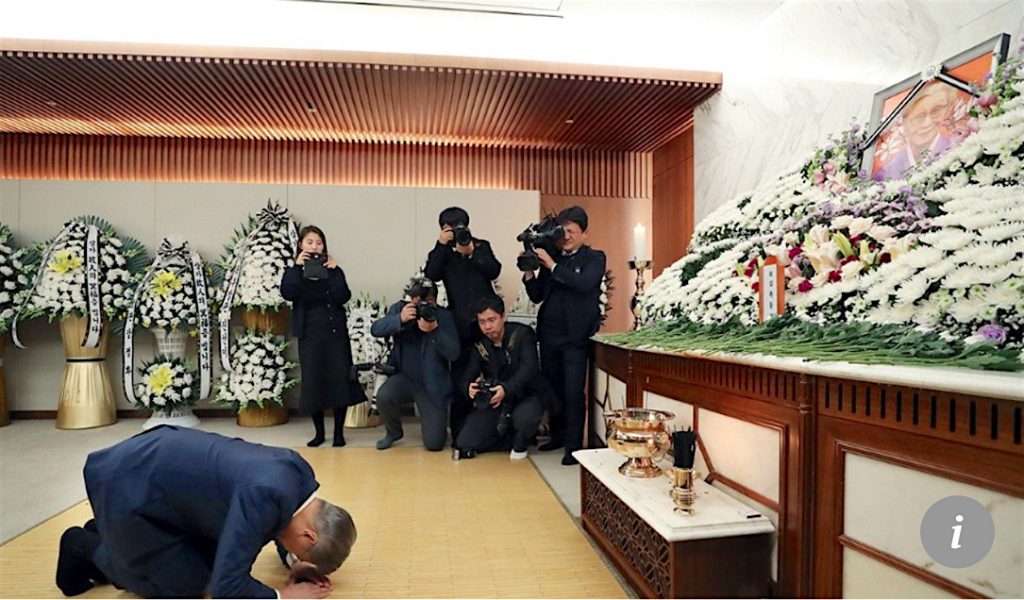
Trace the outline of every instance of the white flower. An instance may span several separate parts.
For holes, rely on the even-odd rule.
[[[854,237],[865,234],[871,229],[874,224],[873,219],[865,217],[855,218],[850,222],[849,227],[850,236]]]

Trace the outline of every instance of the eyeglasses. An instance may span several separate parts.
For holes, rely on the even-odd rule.
[[[934,121],[941,120],[945,115],[947,108],[946,103],[941,105],[935,106],[926,111],[921,112],[917,114],[911,115],[908,114],[905,118],[909,121],[917,124],[922,123],[927,119]]]

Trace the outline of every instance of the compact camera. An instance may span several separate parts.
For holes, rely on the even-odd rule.
[[[321,253],[311,253],[303,265],[303,278],[309,280],[315,281],[328,278],[328,271],[325,265],[328,259],[326,255]]]

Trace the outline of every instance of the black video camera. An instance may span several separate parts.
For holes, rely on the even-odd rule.
[[[311,253],[303,264],[303,278],[309,280],[315,281],[328,278],[329,274],[325,264],[327,261],[327,256],[320,253]]]
[[[564,238],[564,230],[554,215],[548,215],[538,223],[530,226],[517,236],[517,240],[523,243],[525,253],[517,258],[517,266],[519,270],[525,272],[537,270],[540,266],[539,259],[533,249],[542,248],[552,257],[557,255],[560,244]]]
[[[429,322],[435,322],[437,319],[437,306],[434,304],[424,300],[421,300],[415,305],[416,309],[416,318]]]
[[[454,240],[457,245],[462,246],[468,246],[472,241],[472,235],[468,226],[462,224],[453,225]]]
[[[379,375],[391,376],[397,373],[397,369],[395,366],[385,363],[379,362],[355,363],[351,368],[351,379],[356,380],[359,372],[369,371]]]

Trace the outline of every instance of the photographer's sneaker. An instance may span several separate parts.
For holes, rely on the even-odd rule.
[[[528,451],[524,450],[520,451],[515,449],[512,449],[509,456],[510,460],[522,460],[528,458]]]

